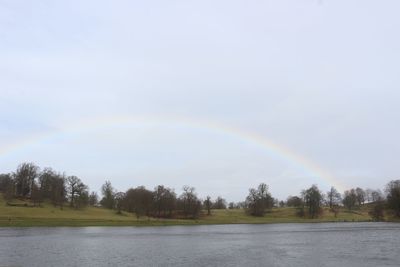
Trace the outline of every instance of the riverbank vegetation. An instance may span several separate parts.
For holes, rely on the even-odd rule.
[[[142,216],[138,218],[135,214],[123,211],[119,214],[114,210],[98,207],[89,206],[79,209],[72,208],[66,204],[62,210],[49,202],[42,202],[40,207],[38,206],[34,207],[30,201],[13,200],[21,205],[17,207],[7,205],[3,199],[0,199],[0,226],[146,226],[179,225],[221,224],[244,224],[249,223],[253,224],[272,223],[319,222],[358,222],[371,220],[368,214],[368,208],[364,207],[357,211],[350,211],[344,210],[336,217],[325,207],[323,215],[316,219],[312,219],[298,216],[296,208],[290,207],[277,207],[273,208],[263,216],[254,216],[250,215],[243,209],[211,209],[211,215],[207,215],[207,211],[202,212],[197,219],[171,218],[161,218]]]
[[[395,180],[388,183],[384,191],[358,188],[346,190],[342,195],[333,187],[326,193],[321,192],[317,185],[313,185],[309,188],[302,190],[298,196],[290,196],[285,200],[276,200],[271,194],[267,185],[263,183],[254,188],[250,189],[247,197],[243,202],[235,203],[228,203],[220,196],[213,201],[209,195],[202,200],[197,194],[195,188],[188,186],[184,186],[181,194],[177,195],[174,190],[163,185],[156,186],[153,191],[141,186],[129,189],[124,192],[115,190],[110,181],[106,181],[101,188],[101,199],[96,192],[89,192],[88,186],[78,177],[59,173],[50,168],[41,169],[33,163],[22,163],[14,173],[0,174],[0,226],[44,226],[137,225],[182,225],[205,224],[254,223],[355,221],[380,221],[387,220],[396,221],[400,216],[400,180]]]

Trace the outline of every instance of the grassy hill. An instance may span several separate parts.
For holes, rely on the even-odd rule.
[[[254,217],[245,214],[244,210],[240,209],[230,210],[213,210],[211,216],[203,215],[198,220],[174,219],[163,219],[149,218],[145,217],[138,219],[132,214],[128,213],[116,214],[116,211],[95,207],[89,207],[79,210],[65,206],[62,210],[48,203],[44,203],[39,207],[31,207],[31,203],[15,200],[11,203],[20,204],[17,206],[8,206],[0,195],[0,226],[139,226],[162,225],[185,225],[208,224],[268,223],[314,222],[356,221],[369,221],[368,206],[363,207],[359,210],[352,212],[341,210],[336,218],[328,209],[325,209],[323,214],[319,219],[298,218],[295,208],[275,208],[263,217]]]

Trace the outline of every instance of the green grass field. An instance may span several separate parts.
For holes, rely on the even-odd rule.
[[[39,207],[22,207],[8,206],[1,196],[0,198],[0,226],[145,226],[168,225],[186,225],[209,224],[240,224],[283,223],[306,222],[332,222],[355,221],[369,221],[368,207],[352,212],[341,210],[336,218],[328,209],[325,209],[323,214],[320,218],[316,219],[301,218],[297,216],[295,208],[275,208],[263,217],[255,217],[247,215],[242,209],[228,210],[213,210],[211,216],[203,215],[198,220],[182,219],[163,219],[149,218],[145,217],[138,219],[132,214],[124,212],[122,215],[117,215],[115,211],[101,208],[89,207],[79,210],[73,209],[67,206],[61,209],[45,202]],[[19,201],[13,201],[14,204]]]

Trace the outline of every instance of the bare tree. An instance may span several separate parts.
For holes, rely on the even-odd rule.
[[[368,187],[365,191],[365,199],[367,203],[372,202],[372,194],[373,190],[369,188]]]
[[[39,167],[32,163],[23,163],[19,165],[15,174],[16,188],[16,195],[18,196],[25,197],[30,196],[33,186],[38,175],[39,169]]]
[[[65,183],[65,177],[61,174],[57,172],[50,168],[45,168],[40,173],[38,177],[38,186],[40,191],[40,195],[42,199],[47,199],[52,202],[54,206],[58,206],[62,207],[65,200],[66,192],[67,191]]]
[[[79,208],[87,205],[88,203],[89,196],[88,195],[88,188],[78,177],[74,176],[68,176],[67,179],[68,186],[68,190],[70,201],[70,206],[72,207]]]
[[[132,212],[136,214],[137,218],[138,218],[144,215],[148,216],[152,215],[151,214],[153,203],[153,193],[145,188],[144,186],[138,186],[140,187],[128,189],[125,194],[125,198],[124,202],[125,208],[128,212]]]
[[[156,212],[156,216],[158,217],[162,217],[171,216],[173,208],[174,209],[175,208],[176,196],[175,192],[171,189],[163,186],[164,185],[159,185],[154,189],[153,196],[154,211]]]
[[[125,197],[125,193],[123,192],[117,192],[115,195],[115,206],[117,210],[117,214],[122,214],[122,210],[124,203]]]
[[[111,182],[110,181],[106,181],[102,186],[101,190],[102,192],[103,197],[100,203],[103,207],[110,209],[113,209],[115,206],[115,190],[111,184]]]
[[[31,191],[31,201],[32,201],[34,206],[36,206],[38,204],[40,207],[42,200],[42,192],[41,192],[39,187],[34,183],[32,188]]]
[[[70,200],[70,205],[71,207],[74,206],[75,201],[75,197],[78,190],[78,184],[81,182],[79,178],[75,176],[68,176],[67,178],[68,192]]]
[[[180,197],[178,203],[185,217],[190,218],[195,218],[199,217],[201,209],[201,203],[197,196],[196,192],[194,187],[184,186],[183,188],[183,192]]]
[[[204,202],[204,207],[207,211],[207,215],[211,215],[211,209],[212,205],[211,198],[210,196],[207,196],[205,201]]]
[[[0,192],[6,192],[10,184],[14,183],[14,182],[11,175],[9,174],[0,174]]]
[[[266,210],[273,208],[274,200],[268,190],[268,186],[264,183],[261,183],[256,190],[253,188],[249,189],[249,194],[246,199],[247,213],[254,216],[264,216]]]
[[[332,188],[327,192],[327,198],[328,204],[331,209],[340,204],[341,200],[341,195],[334,187],[330,187]]]
[[[383,192],[382,194],[381,190],[377,189],[379,190],[372,190],[371,195],[371,200],[372,202],[376,202],[381,200],[384,199]]]
[[[303,200],[305,205],[308,209],[308,214],[311,218],[315,218],[319,216],[322,212],[322,205],[323,197],[322,193],[316,185],[312,185],[309,189],[305,190],[302,191]]]
[[[349,210],[351,210],[356,206],[357,202],[357,195],[355,189],[351,189],[344,192],[344,196],[342,201],[344,206]]]
[[[294,207],[298,208],[303,206],[303,202],[302,198],[301,198],[297,196],[289,196],[287,199],[286,203],[288,207]]]
[[[176,194],[173,189],[171,189],[167,188],[167,189],[164,196],[165,208],[165,216],[171,217],[173,212],[176,208],[177,202],[177,198]],[[168,211],[168,215],[167,213]]]
[[[369,212],[369,214],[374,221],[383,221],[384,219],[384,200],[383,198],[379,198],[378,200],[374,202],[374,204],[372,208]]]
[[[3,194],[4,199],[7,201],[9,201],[13,199],[15,194],[15,183],[13,178],[11,174],[0,174],[0,192],[4,193]]]
[[[89,195],[88,188],[85,184],[81,183],[80,182],[75,203],[75,208],[77,209],[82,208],[87,206],[89,202]]]
[[[358,205],[359,206],[363,205],[365,201],[365,191],[362,189],[358,187],[357,187],[355,191],[356,191],[356,197]]]
[[[92,191],[89,196],[89,205],[91,206],[95,206],[97,205],[99,201],[98,200],[98,196],[96,192]]]
[[[227,205],[226,200],[219,196],[218,196],[216,200],[214,201],[213,206],[214,209],[226,209]]]
[[[386,185],[386,189],[385,190],[387,194],[387,200],[388,206],[393,212],[396,217],[400,217],[400,180],[392,180]]]
[[[57,175],[53,177],[51,184],[51,196],[50,198],[54,206],[59,206],[61,210],[62,209],[63,209],[64,202],[66,201],[67,188],[66,187],[66,179],[64,175],[57,174]]]
[[[39,182],[39,187],[43,198],[46,199],[50,199],[52,194],[52,192],[54,189],[54,180],[58,178],[59,176],[53,169],[49,168],[44,168],[42,172],[41,171],[38,178]]]

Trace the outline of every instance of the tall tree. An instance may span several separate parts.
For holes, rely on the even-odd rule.
[[[67,179],[68,186],[68,190],[70,202],[70,206],[72,207],[79,208],[84,206],[87,205],[88,201],[88,191],[87,193],[88,188],[78,177],[74,176],[68,176]]]
[[[163,217],[170,216],[172,211],[175,207],[176,197],[176,195],[172,189],[163,186],[163,185],[159,185],[154,189],[153,194],[153,199],[154,211],[158,217]]]
[[[6,192],[10,184],[14,183],[14,182],[11,175],[9,174],[0,174],[0,192]]]
[[[16,188],[16,195],[18,196],[25,197],[30,196],[33,186],[38,175],[39,169],[40,168],[33,163],[23,163],[19,165],[15,174]]]
[[[357,202],[357,195],[355,189],[351,189],[344,192],[344,196],[342,201],[344,206],[349,210],[351,210],[356,206]]]
[[[39,182],[39,187],[43,198],[48,199],[52,198],[51,197],[54,185],[55,179],[57,179],[58,175],[53,169],[49,168],[44,168],[42,172],[41,171],[38,178]]]
[[[78,184],[78,189],[76,193],[77,197],[76,196],[75,207],[76,209],[86,207],[89,203],[89,195],[88,186],[84,184],[82,182]]]
[[[329,191],[327,193],[327,198],[328,204],[331,209],[340,204],[341,200],[341,194],[333,187],[331,187]]]
[[[388,206],[394,213],[395,217],[400,217],[400,180],[392,180],[386,185],[386,189],[385,190],[387,194],[387,200]]]
[[[56,174],[51,181],[51,195],[50,199],[52,202],[54,206],[59,206],[62,210],[63,208],[64,203],[66,200],[67,191],[66,184],[66,180],[65,175]]]
[[[122,214],[122,210],[124,203],[125,197],[125,193],[123,192],[118,192],[116,193],[115,194],[115,206],[117,210],[117,214]]]
[[[204,207],[207,211],[207,215],[211,215],[211,210],[212,204],[211,197],[209,196],[207,196],[205,201],[204,202]]]
[[[32,201],[34,206],[38,205],[39,206],[40,206],[43,199],[42,194],[39,187],[34,182],[33,187],[31,190],[31,201]]]
[[[183,192],[180,197],[179,200],[179,205],[185,217],[190,218],[195,218],[199,217],[201,209],[201,203],[197,196],[197,194],[194,187],[186,186],[183,187]]]
[[[176,194],[173,189],[166,188],[166,190],[164,196],[164,204],[165,202],[164,211],[164,216],[166,216],[171,217],[173,212],[176,208],[177,202],[177,198]]]
[[[98,197],[97,193],[93,191],[93,192],[90,193],[89,198],[89,205],[91,206],[95,206],[97,205],[99,201],[98,202]]]
[[[308,214],[311,218],[315,218],[319,216],[319,215],[322,211],[322,205],[323,197],[322,193],[316,185],[312,185],[309,189],[303,190],[302,193],[304,203],[308,210]]]
[[[106,181],[102,186],[101,190],[102,192],[103,197],[100,203],[103,207],[110,209],[113,209],[115,205],[115,190],[111,184],[111,182],[110,181]]]
[[[364,190],[358,187],[357,187],[355,191],[356,191],[356,197],[358,205],[359,206],[363,205],[365,201],[365,196],[366,194]]]
[[[43,199],[47,199],[52,202],[54,206],[58,206],[62,207],[65,200],[66,194],[67,189],[65,184],[66,180],[64,176],[50,168],[45,168],[40,173],[38,177],[38,185],[40,192],[40,194]],[[75,196],[75,191],[74,194]]]
[[[369,214],[374,221],[383,221],[384,219],[384,199],[382,198],[380,198],[376,201],[375,201],[373,205],[371,211],[370,209]]]
[[[248,213],[254,216],[264,216],[266,210],[273,208],[274,200],[268,190],[268,186],[264,183],[261,183],[258,187],[257,189],[253,188],[249,189],[249,194],[246,199],[247,213]]]
[[[137,218],[138,218],[145,215],[150,217],[151,213],[153,204],[153,192],[152,192],[148,190],[143,186],[138,186],[140,187],[128,189],[126,193],[125,192],[125,197],[124,202],[125,208],[128,212],[132,212],[136,214]]]
[[[0,192],[4,193],[3,194],[4,199],[5,199],[8,201],[12,200],[15,194],[15,185],[14,180],[11,174],[0,174]]]

